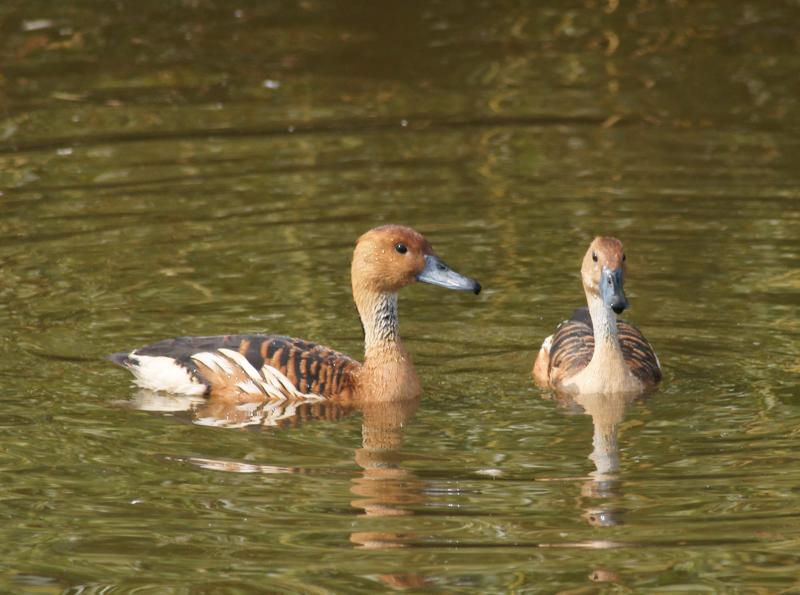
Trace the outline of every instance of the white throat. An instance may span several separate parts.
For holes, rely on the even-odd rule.
[[[595,365],[624,364],[624,360],[618,338],[616,314],[599,297],[592,295],[587,295],[587,300],[592,321],[595,347],[590,366]]]
[[[609,373],[619,373],[625,378],[628,374],[628,367],[625,361],[617,334],[617,316],[612,309],[605,305],[599,297],[587,293],[587,300],[589,304],[589,313],[592,318],[592,326],[594,330],[594,352],[591,360],[586,368],[591,373],[605,376]]]

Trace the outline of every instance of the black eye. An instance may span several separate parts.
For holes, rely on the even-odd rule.
[[[403,243],[399,243],[395,245],[395,249],[398,253],[403,254],[405,254],[408,250],[407,246]]]
[[[597,262],[598,260],[597,254],[594,251],[592,254],[592,258],[594,262]]]

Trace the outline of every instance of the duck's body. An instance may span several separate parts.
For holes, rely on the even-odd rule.
[[[337,396],[349,397],[353,390],[353,379],[361,364],[348,356],[310,342],[283,336],[260,334],[241,334],[203,337],[180,337],[166,340],[126,353],[118,353],[110,356],[111,360],[132,370],[139,386],[152,390],[202,396],[213,394],[219,395],[248,394],[270,398],[313,398]]]
[[[651,346],[636,327],[615,317],[629,305],[623,293],[624,265],[625,256],[620,241],[613,238],[596,238],[587,252],[582,269],[582,275],[589,308],[576,310],[572,317],[559,325],[554,334],[545,339],[535,362],[533,376],[539,386],[576,394],[623,393],[643,393],[657,386],[662,377],[660,363]]]
[[[592,320],[586,307],[575,311],[570,319],[562,322],[553,334],[545,340],[535,365],[537,381],[540,385],[558,389],[574,385],[574,392],[581,394],[642,392],[661,380],[661,372],[656,355],[640,331],[634,325],[622,320],[616,321],[619,350],[605,345],[608,341],[604,339],[600,344],[604,347],[592,365],[596,342]]]
[[[207,337],[183,337],[165,340],[143,348],[110,356],[111,360],[131,370],[138,385],[151,390],[183,394],[228,397],[240,400],[259,400],[292,398],[315,399],[327,398],[373,400],[400,400],[417,397],[420,391],[419,382],[412,363],[399,335],[397,312],[397,293],[403,286],[420,281],[459,290],[481,291],[478,283],[451,270],[437,258],[426,238],[409,228],[398,226],[385,226],[368,231],[357,241],[351,269],[353,293],[365,334],[365,356],[363,364],[339,352],[304,340],[274,335],[231,335]]]

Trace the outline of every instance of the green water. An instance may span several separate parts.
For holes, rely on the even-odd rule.
[[[800,5],[796,2],[373,2],[57,2],[11,0],[0,5],[0,399],[0,591],[12,593],[190,593],[435,591],[452,592],[800,592],[800,400],[800,139]],[[310,411],[257,425],[211,407],[138,394],[126,373],[101,359],[107,353],[178,335],[262,331],[299,336],[360,356],[361,334],[349,290],[349,259],[355,237],[386,221],[423,230],[447,263],[485,285],[479,297],[415,285],[400,295],[401,329],[422,378],[424,395],[417,411]],[[627,246],[629,319],[642,328],[662,360],[666,379],[660,392],[627,408],[624,403],[560,404],[531,385],[529,372],[542,339],[583,300],[577,267],[592,236],[616,234]]]

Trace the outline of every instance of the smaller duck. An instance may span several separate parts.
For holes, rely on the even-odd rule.
[[[621,241],[612,237],[596,237],[585,254],[581,270],[583,285],[589,307],[577,309],[570,319],[559,324],[554,334],[545,339],[536,359],[532,374],[537,386],[575,395],[605,393],[644,393],[656,387],[662,379],[660,363],[653,349],[640,331],[633,325],[617,318],[629,305],[623,290],[626,257]]]

